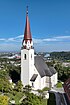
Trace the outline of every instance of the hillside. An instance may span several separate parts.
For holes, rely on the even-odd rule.
[[[51,54],[50,52],[50,56],[52,59],[56,59],[65,61],[69,61],[70,59],[70,52],[52,52]]]

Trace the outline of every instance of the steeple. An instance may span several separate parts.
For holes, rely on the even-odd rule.
[[[24,34],[24,38],[22,43],[21,54],[21,80],[23,85],[25,86],[29,84],[31,86],[32,86],[32,82],[30,81],[34,73],[34,52],[32,38],[30,29],[30,25],[28,17],[28,8],[27,6],[26,15],[26,21]]]
[[[30,25],[28,17],[28,7],[27,5],[26,16],[26,22],[24,34],[23,44],[24,50],[25,48],[29,49],[33,46],[31,33],[30,29]]]

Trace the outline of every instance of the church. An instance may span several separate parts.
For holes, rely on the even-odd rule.
[[[47,65],[42,57],[38,55],[34,55],[34,50],[32,37],[30,29],[30,25],[28,15],[28,10],[27,8],[26,15],[26,22],[25,26],[24,37],[22,42],[21,55],[21,79],[23,86],[29,85],[35,90],[39,89],[43,89],[45,87],[50,87],[48,88],[54,87],[57,83],[57,73],[54,67],[48,67],[48,65]]]

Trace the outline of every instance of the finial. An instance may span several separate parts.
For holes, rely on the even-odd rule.
[[[28,16],[28,5],[27,7],[27,11],[26,12]]]

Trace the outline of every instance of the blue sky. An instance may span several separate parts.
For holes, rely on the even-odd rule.
[[[70,0],[0,0],[0,51],[20,51],[22,43],[22,41],[24,33],[26,17],[26,7],[28,4],[29,8],[29,16],[31,31],[34,43],[34,47],[36,51],[48,51],[46,52],[53,51],[70,51]]]

